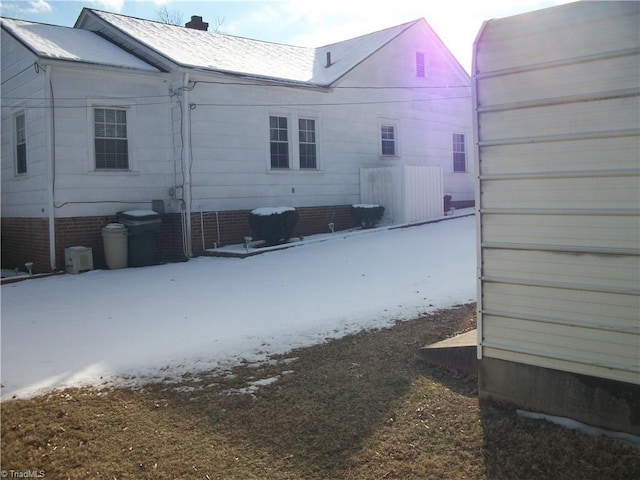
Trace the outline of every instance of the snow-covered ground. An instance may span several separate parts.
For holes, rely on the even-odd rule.
[[[261,361],[272,355],[368,328],[388,326],[396,319],[409,319],[423,313],[476,299],[475,219],[471,216],[425,225],[393,230],[381,229],[356,235],[337,233],[317,241],[244,259],[200,257],[183,263],[42,278],[4,285],[1,289],[1,398],[25,398],[65,386],[134,383],[213,368],[226,368],[244,361]]]

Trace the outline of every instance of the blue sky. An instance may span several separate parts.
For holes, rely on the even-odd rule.
[[[484,20],[512,15],[569,2],[561,0],[400,0],[386,1],[364,0],[221,0],[214,1],[110,0],[62,1],[57,0],[2,1],[0,7],[2,16],[72,27],[83,7],[94,8],[157,21],[161,10],[181,15],[183,23],[188,21],[192,15],[199,15],[211,25],[222,21],[220,31],[224,33],[274,42],[303,46],[318,47],[424,17],[467,71],[470,71],[473,41]]]

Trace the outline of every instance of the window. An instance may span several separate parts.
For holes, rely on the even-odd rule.
[[[464,134],[453,133],[453,172],[467,172],[466,163],[466,157],[465,138]]]
[[[391,125],[381,125],[381,154],[389,156],[395,156],[397,151],[396,146],[396,131],[395,126]]]
[[[422,52],[416,52],[416,76],[422,78],[426,77],[425,76],[425,54]]]
[[[317,169],[316,143],[316,133],[315,120],[301,118],[298,120],[299,142],[300,169]]]
[[[15,149],[16,171],[17,174],[23,174],[27,172],[27,156],[26,133],[25,113],[22,112],[15,115],[14,119],[15,141]]]
[[[129,170],[129,164],[127,126],[127,111],[123,109],[109,108],[94,108],[94,115],[95,169],[100,170],[110,169],[119,170]]]
[[[288,121],[287,117],[273,116],[269,116],[270,126],[270,148],[271,168],[289,168],[289,154],[288,131]]]

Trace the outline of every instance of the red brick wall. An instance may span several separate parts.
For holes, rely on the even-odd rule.
[[[117,222],[117,216],[78,217],[62,218],[56,219],[56,259],[58,268],[64,269],[64,249],[73,246],[82,246],[92,248],[94,268],[105,268],[104,246],[102,235],[102,229],[107,223]],[[156,253],[158,261],[162,262],[173,261],[184,259],[182,252],[181,222],[179,214],[163,214],[161,218],[160,232],[158,234],[156,244]]]
[[[2,268],[19,268],[24,271],[24,263],[28,261],[34,262],[34,273],[50,272],[49,249],[48,220],[39,218],[2,218]],[[245,236],[254,236],[249,226],[249,210],[217,212],[207,212],[202,214],[194,213],[191,218],[192,232],[192,250],[195,255],[201,254],[203,250],[201,223],[204,225],[205,248],[213,248],[216,243],[220,246],[242,243]],[[107,216],[57,218],[55,222],[56,226],[56,265],[59,270],[64,270],[64,249],[73,246],[84,246],[92,249],[94,268],[105,268],[105,262],[102,229],[106,224],[117,221],[117,216]],[[307,235],[330,232],[328,224],[333,221],[336,231],[353,228],[349,205],[338,206],[298,208],[299,218],[294,235]],[[184,260],[182,244],[182,220],[180,214],[164,214],[157,239],[156,250],[158,261],[163,262]]]
[[[55,220],[56,228],[56,264],[58,269],[65,269],[64,254],[65,248],[76,246],[82,246],[92,248],[93,260],[94,268],[102,268],[105,266],[104,259],[104,252],[102,234],[102,229],[107,223],[116,222],[116,216],[99,216],[95,217],[81,217],[59,218]]]
[[[216,217],[216,212],[193,213],[191,218],[192,228],[192,250],[195,255],[201,254],[203,250],[202,226],[204,226],[204,249],[214,248],[216,244],[220,246],[243,243],[245,236],[255,236],[249,226],[249,218],[250,210],[218,212]],[[294,232],[295,236],[330,232],[328,224],[333,221],[335,231],[348,229],[354,226],[350,211],[350,205],[343,205],[339,206],[315,207],[305,207],[297,208],[299,219]]]
[[[18,268],[22,271],[26,271],[25,262],[34,262],[33,273],[50,272],[48,218],[3,218],[1,220],[1,256],[2,268],[12,269]]]

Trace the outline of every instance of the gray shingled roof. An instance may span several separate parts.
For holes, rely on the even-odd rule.
[[[212,32],[208,32],[96,10],[88,10],[120,31],[180,66],[252,76],[319,85],[327,85],[331,84],[395,37],[418,21],[410,22],[349,40],[318,48],[310,48],[279,44]],[[326,69],[326,52],[331,52],[332,65]]]
[[[1,18],[0,22],[5,29],[35,54],[40,57],[70,61],[153,71],[158,71],[154,67],[121,49],[105,39],[90,31],[6,18]]]

